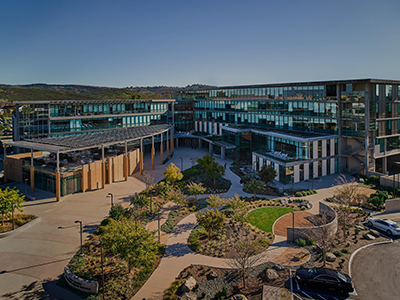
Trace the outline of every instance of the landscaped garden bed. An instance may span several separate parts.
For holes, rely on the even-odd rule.
[[[253,210],[249,212],[248,217],[248,222],[261,230],[265,232],[272,232],[272,228],[275,221],[282,216],[293,211],[296,211],[296,209],[289,207],[275,207],[269,206],[271,207],[264,207]]]
[[[14,230],[26,224],[35,219],[37,219],[35,215],[20,213],[14,215],[14,222],[11,218],[11,217],[6,219],[3,224],[0,224],[0,233],[4,233],[13,230],[13,222],[14,224]]]

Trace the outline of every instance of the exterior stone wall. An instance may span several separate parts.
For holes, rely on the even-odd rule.
[[[305,239],[313,235],[313,232],[321,231],[321,233],[332,235],[336,233],[338,224],[337,215],[335,210],[329,206],[323,203],[319,203],[319,214],[324,215],[331,221],[324,225],[312,227],[287,227],[287,242],[293,242],[300,238]]]
[[[385,212],[399,212],[400,210],[400,199],[389,199],[385,201]]]

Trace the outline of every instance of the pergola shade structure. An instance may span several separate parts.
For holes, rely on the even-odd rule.
[[[52,176],[55,176],[55,187],[57,201],[61,198],[60,191],[60,178],[65,175],[60,175],[60,163],[59,154],[69,152],[78,151],[96,148],[101,148],[101,162],[97,161],[96,166],[88,165],[82,168],[81,186],[83,186],[82,191],[91,190],[90,178],[97,176],[95,181],[96,185],[104,188],[105,183],[115,182],[113,170],[110,174],[110,169],[119,170],[119,174],[127,180],[128,175],[132,173],[138,162],[140,169],[140,175],[143,171],[143,139],[147,140],[151,139],[151,149],[152,169],[154,169],[154,159],[155,151],[154,144],[156,136],[160,135],[160,150],[161,164],[163,164],[163,136],[166,132],[167,158],[169,155],[169,144],[171,144],[171,155],[173,152],[173,134],[167,134],[173,129],[172,125],[166,124],[156,125],[126,128],[97,133],[91,133],[58,137],[53,137],[11,142],[6,142],[4,146],[9,145],[21,148],[30,149],[31,154],[30,174],[31,192],[34,192],[34,183],[35,173],[40,170],[35,170],[33,162],[34,155],[33,150],[46,151],[56,153],[56,169]],[[125,152],[117,158],[109,160],[105,160],[105,147],[118,144],[125,144]],[[128,144],[133,142],[141,148],[128,153]],[[84,173],[93,171],[98,173],[90,175],[85,180]],[[5,164],[5,171],[8,164],[7,161]]]

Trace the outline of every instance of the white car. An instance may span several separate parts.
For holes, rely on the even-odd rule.
[[[367,222],[369,226],[381,230],[385,232],[389,235],[400,235],[400,227],[397,223],[393,221],[388,219],[370,218],[369,218]]]

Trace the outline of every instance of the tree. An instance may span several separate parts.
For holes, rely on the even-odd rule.
[[[140,208],[142,211],[145,206],[149,205],[150,201],[148,197],[144,194],[140,194],[137,196],[135,196],[133,201],[134,203],[135,204],[140,207]]]
[[[202,168],[206,169],[209,164],[215,161],[215,159],[211,156],[207,154],[205,155],[201,158],[197,158],[197,162],[201,168]]]
[[[267,187],[268,183],[272,182],[277,175],[276,170],[271,166],[273,165],[263,165],[259,171],[257,173],[261,180],[262,181],[264,182]]]
[[[232,218],[236,221],[242,223],[246,222],[246,217],[248,209],[245,201],[240,198],[238,194],[234,194],[236,195],[232,198],[228,198],[228,205],[232,210],[233,215]]]
[[[338,184],[338,188],[333,198],[334,202],[344,206],[344,209],[341,209],[339,216],[339,222],[341,226],[344,240],[346,240],[347,236],[347,225],[349,217],[351,213],[351,205],[356,204],[356,203],[360,197],[360,186],[356,183],[354,179],[348,181],[344,175],[340,175],[336,182]]]
[[[262,247],[258,240],[251,239],[249,234],[239,235],[232,235],[235,236],[235,241],[232,246],[230,252],[231,259],[227,263],[232,267],[238,270],[239,273],[242,278],[243,288],[246,288],[246,277],[250,269],[256,265],[264,256],[261,252],[263,248]]]
[[[307,231],[305,233],[306,237],[314,240],[317,247],[322,251],[323,257],[323,265],[325,268],[326,262],[326,256],[327,252],[331,250],[333,244],[333,240],[335,232],[328,226],[321,226],[329,223],[330,221],[326,215],[322,214],[323,215],[319,215],[319,218],[313,218],[313,222],[316,227],[312,227]]]
[[[120,258],[124,260],[128,263],[128,271],[131,272],[132,268],[140,269],[141,268],[151,268],[154,264],[157,258],[158,249],[159,249],[157,244],[154,240],[153,234],[145,229],[143,226],[137,224],[130,218],[119,222],[111,219],[108,225],[105,226],[102,236],[102,241],[106,250],[111,251],[114,255],[119,254]]]
[[[207,188],[203,187],[203,183],[198,183],[190,182],[186,187],[188,188],[189,192],[190,195],[194,195],[195,196],[195,200],[197,203],[197,195],[202,194],[207,190],[205,189]]]
[[[146,191],[146,196],[149,196],[150,191],[152,190],[151,188],[154,183],[154,177],[151,176],[149,172],[144,171],[143,176],[143,181],[146,185],[146,188],[145,193]]]
[[[207,176],[214,180],[213,181],[214,186],[215,188],[217,178],[221,178],[225,173],[225,168],[221,165],[218,163],[214,161],[207,166],[206,171]]]
[[[122,218],[126,215],[126,211],[122,206],[121,204],[114,204],[110,209],[109,213],[109,217],[117,221],[122,220]]]
[[[15,188],[13,188],[8,187],[5,189],[1,189],[0,192],[0,213],[2,216],[2,225],[4,225],[4,221],[5,217],[9,217],[10,214],[16,209],[21,212],[22,211],[22,204],[25,200],[25,196],[20,194]]]
[[[251,180],[245,183],[244,188],[246,190],[254,193],[253,198],[254,196],[254,200],[256,199],[256,195],[257,191],[263,189],[265,186],[265,184],[254,178],[251,179]]]
[[[213,194],[209,196],[206,201],[210,207],[214,208],[218,208],[227,204],[227,199],[219,197],[221,196],[219,195],[215,195]]]
[[[185,199],[185,195],[183,193],[180,189],[172,189],[166,192],[165,198],[169,201],[172,201],[178,205],[180,210],[182,208],[186,203]]]
[[[175,164],[171,163],[170,163],[164,172],[165,178],[166,181],[172,183],[170,184],[175,185],[175,182],[181,180],[183,177],[183,173],[182,175],[181,171]]]
[[[219,232],[223,229],[226,217],[223,213],[217,210],[209,210],[207,209],[205,213],[201,212],[196,213],[196,218],[199,225],[203,227],[207,231],[209,239],[213,236],[215,232]]]

